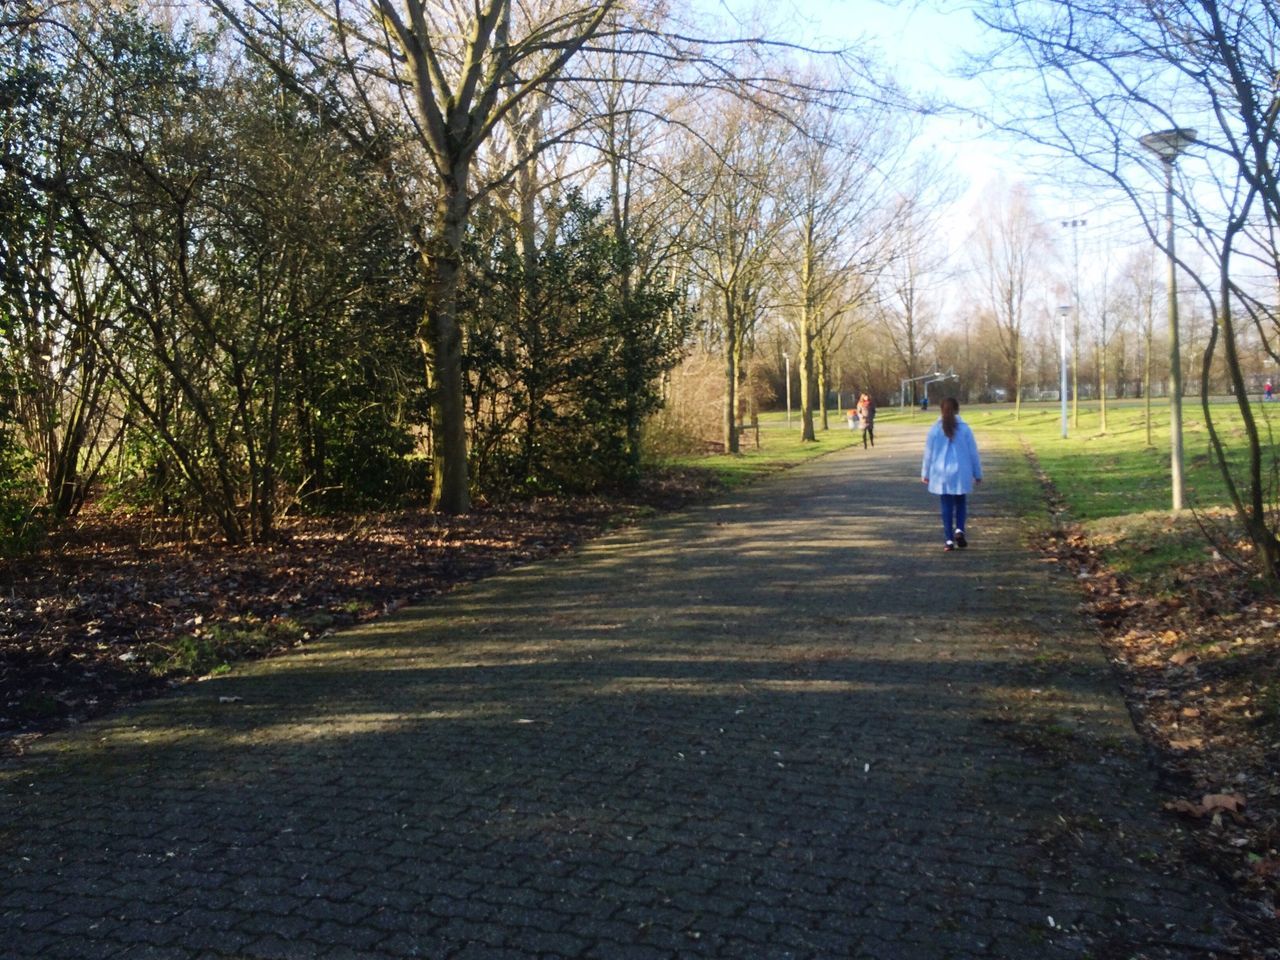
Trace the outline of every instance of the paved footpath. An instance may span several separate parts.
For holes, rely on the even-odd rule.
[[[874,451],[852,450],[786,472],[733,499],[606,537],[569,558],[535,564],[314,644],[306,654],[258,664],[42,741],[0,771],[0,958],[542,958],[1101,958],[1222,956],[1224,893],[1185,864],[1168,875],[1153,778],[1096,641],[1078,619],[1070,586],[1019,544],[1019,522],[1002,499],[998,460],[974,502],[968,551],[943,554],[932,499],[917,482],[921,429],[886,425]]]

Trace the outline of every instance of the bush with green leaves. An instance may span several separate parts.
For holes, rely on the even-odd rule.
[[[9,554],[28,548],[44,531],[44,515],[38,502],[38,490],[34,479],[29,455],[16,444],[10,432],[0,428],[0,554]]]
[[[217,33],[165,28],[135,11],[95,9],[72,2],[59,10],[68,23],[32,25],[48,48],[39,124],[24,124],[5,166],[60,244],[59,255],[43,263],[27,256],[7,303],[33,289],[41,293],[22,310],[24,336],[0,342],[16,352],[51,343],[78,346],[49,362],[70,375],[63,388],[50,390],[31,436],[76,438],[71,466],[92,456],[93,471],[74,469],[55,485],[79,498],[109,452],[117,496],[183,515],[235,543],[269,539],[285,511],[393,502],[422,478],[411,457],[424,402],[414,341],[422,296],[394,214],[381,189],[384,159],[351,148],[313,108],[245,52],[219,48]],[[67,265],[83,262],[95,286],[63,290]],[[70,292],[94,291],[94,312],[79,310]],[[60,150],[70,150],[76,162],[58,164],[58,177],[45,175]],[[91,407],[88,421],[67,419]]]
[[[630,271],[629,255],[597,205],[572,192],[546,216],[554,225],[530,262],[511,226],[493,210],[477,213],[468,248],[470,277],[463,300],[472,333],[466,351],[476,484],[488,495],[585,492],[626,484],[636,479],[639,426],[660,405],[659,378],[679,360],[685,332],[678,291],[645,283],[629,290],[622,280]]]

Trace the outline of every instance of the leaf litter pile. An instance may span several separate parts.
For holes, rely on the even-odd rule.
[[[154,517],[123,517],[92,512],[27,556],[0,560],[0,752],[20,750],[29,738],[198,677],[225,670],[235,661],[287,652],[334,628],[380,616],[414,601],[513,566],[561,552],[611,525],[702,498],[710,492],[709,480],[693,473],[671,472],[647,482],[638,495],[624,499],[586,498],[483,507],[464,517],[441,517],[420,509],[339,518],[287,520],[276,543],[236,548],[217,542],[181,539],[177,527]]]
[[[1119,670],[1133,719],[1154,751],[1168,799],[1164,809],[1189,827],[1207,861],[1241,893],[1241,917],[1280,943],[1280,598],[1259,589],[1246,573],[1215,555],[1191,567],[1180,568],[1160,588],[1119,575],[1106,565],[1106,543],[1076,532],[1050,540],[1050,548],[1081,583],[1085,592],[1084,608],[1101,627],[1104,646]]]

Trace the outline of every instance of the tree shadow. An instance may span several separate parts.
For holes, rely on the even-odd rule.
[[[725,505],[696,510],[594,543],[577,556],[526,567],[312,646],[299,658],[258,663],[44,745],[2,785],[23,830],[3,837],[11,890],[59,889],[65,907],[98,895],[153,905],[145,929],[126,912],[106,938],[159,929],[193,950],[201,924],[223,924],[230,950],[262,919],[313,918],[294,932],[303,952],[375,930],[398,939],[399,955],[444,955],[468,942],[521,955],[605,956],[642,944],[665,956],[846,956],[896,943],[899,955],[1073,956],[1118,921],[1174,943],[1214,927],[1212,898],[1146,864],[1138,852],[1158,841],[1149,776],[1116,742],[1135,743],[1105,663],[1080,628],[1064,590],[1021,553],[997,501],[983,505],[989,540],[958,556],[937,552],[931,505],[896,455],[830,458]],[[0,930],[22,928],[10,912]]]

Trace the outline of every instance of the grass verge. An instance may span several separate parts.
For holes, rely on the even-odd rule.
[[[1150,447],[1141,404],[1112,404],[1107,432],[1102,431],[1097,406],[1083,405],[1080,427],[1071,424],[1064,440],[1057,408],[1030,406],[1018,420],[1009,406],[964,410],[982,445],[1023,454],[1031,472],[1040,471],[1046,533],[1039,544],[1056,555],[1081,588],[1109,656],[1118,665],[1134,722],[1155,750],[1171,795],[1164,808],[1187,824],[1209,862],[1242,892],[1241,956],[1264,956],[1253,949],[1259,943],[1280,942],[1280,788],[1275,777],[1280,757],[1280,600],[1251,572],[1252,551],[1240,535],[1220,474],[1209,456],[1207,433],[1198,404],[1184,410],[1188,510],[1172,516],[1167,419],[1154,424]],[[1231,458],[1243,458],[1243,428],[1234,404],[1219,404],[1212,411]],[[1271,407],[1257,408],[1269,437]],[[1016,469],[1013,482],[1025,483]]]
[[[816,442],[806,442],[801,439],[801,422],[798,414],[793,414],[789,425],[785,414],[769,413],[761,415],[758,432],[748,429],[741,436],[741,452],[735,455],[718,454],[680,456],[665,461],[664,466],[710,475],[712,483],[720,489],[729,490],[736,489],[758,478],[851,446],[855,441],[861,443],[861,432],[848,430],[842,416],[832,415],[829,430],[820,430],[820,424],[815,424]]]

